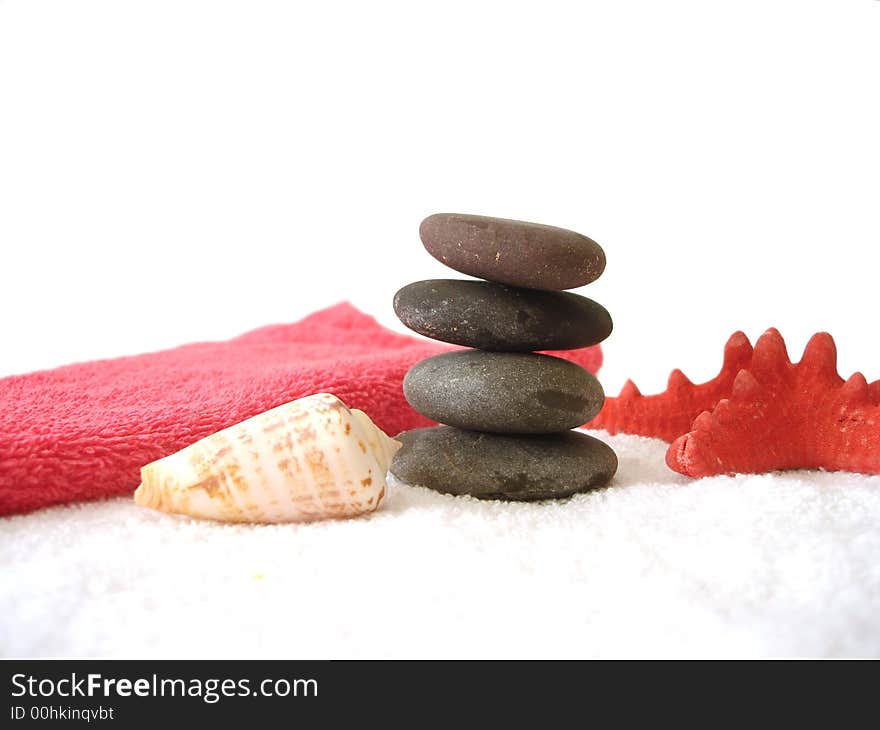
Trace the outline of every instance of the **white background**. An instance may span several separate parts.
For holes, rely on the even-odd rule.
[[[880,3],[872,0],[692,2],[534,2],[350,3],[0,0],[0,375],[232,335],[267,323],[289,321],[345,298],[394,327],[391,297],[408,280],[452,275],[422,249],[417,234],[420,219],[432,212],[470,212],[531,220],[572,228],[597,239],[608,253],[607,275],[582,292],[607,305],[616,322],[602,379],[612,393],[631,375],[646,391],[662,387],[669,369],[679,366],[697,380],[715,374],[727,335],[741,328],[753,339],[768,326],[778,326],[797,356],[812,331],[828,330],[837,338],[843,375],[860,368],[871,380],[880,376],[876,321],[880,224]]]

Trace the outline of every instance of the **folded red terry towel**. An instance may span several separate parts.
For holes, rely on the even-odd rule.
[[[432,423],[412,410],[402,395],[402,379],[408,368],[418,360],[453,347],[391,332],[346,302],[315,313],[294,324],[266,326],[228,341],[198,343],[141,355],[69,365],[60,368],[0,379],[0,514],[21,513],[60,503],[129,494],[139,485],[139,467],[174,452],[214,432],[286,402],[318,392],[332,392],[350,407],[363,410],[389,435]],[[598,346],[558,353],[596,373],[602,362],[601,350]]]

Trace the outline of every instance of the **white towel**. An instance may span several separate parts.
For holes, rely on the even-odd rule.
[[[368,518],[302,525],[230,526],[155,513],[124,499],[62,507],[1,520],[0,654],[31,657],[283,657],[287,658],[412,657],[645,657],[880,656],[880,478],[845,473],[797,472],[690,480],[670,472],[664,463],[665,444],[655,440],[598,433],[617,450],[621,463],[613,487],[558,503],[513,504],[449,497],[418,488],[393,488],[381,510]]]

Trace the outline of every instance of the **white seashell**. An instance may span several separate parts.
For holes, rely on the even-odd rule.
[[[282,522],[351,517],[376,510],[385,494],[388,466],[400,444],[383,433],[362,411],[348,409],[343,402],[331,394],[321,393],[287,403],[211,435],[171,455],[141,468],[141,483],[133,496],[137,504],[166,512],[230,522]]]

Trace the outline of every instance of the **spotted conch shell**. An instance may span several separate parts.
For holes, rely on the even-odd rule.
[[[134,494],[135,503],[162,511],[228,522],[274,523],[351,517],[376,510],[385,495],[387,470],[400,443],[387,436],[361,411],[349,408],[332,394],[321,393],[284,404],[211,435],[171,455],[141,468],[142,482]]]

